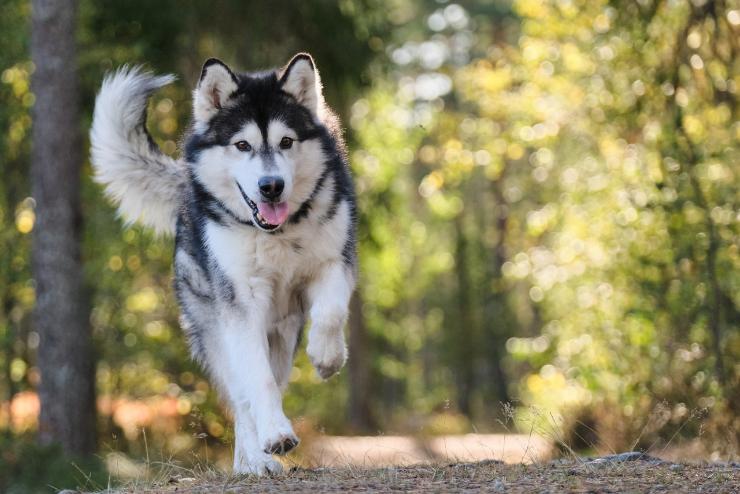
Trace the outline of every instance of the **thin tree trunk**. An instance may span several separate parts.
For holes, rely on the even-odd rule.
[[[489,337],[492,373],[492,381],[499,402],[507,404],[510,400],[507,388],[508,381],[502,364],[505,342],[512,330],[513,318],[510,312],[506,295],[502,270],[503,265],[506,261],[506,246],[508,222],[508,205],[503,195],[503,188],[506,166],[498,179],[491,184],[491,191],[495,204],[492,210],[496,212],[493,223],[497,236],[497,240],[490,253],[486,271],[488,285],[484,293],[484,323]]]
[[[458,324],[455,330],[455,340],[453,344],[456,358],[456,378],[458,390],[457,400],[459,411],[470,418],[472,413],[471,398],[475,387],[474,378],[474,328],[470,292],[471,284],[467,259],[468,252],[468,241],[461,217],[459,215],[454,222],[456,231],[455,260],[455,269],[457,277],[458,293]]]
[[[371,372],[370,357],[368,353],[369,345],[362,307],[362,302],[360,292],[356,291],[350,303],[349,332],[349,423],[353,430],[357,432],[368,432],[373,430],[375,426],[370,405],[371,389]]]
[[[40,336],[38,366],[41,372],[39,391],[41,410],[39,422],[39,440],[42,444],[59,443],[67,454],[85,455],[95,451],[94,366],[87,306],[83,292],[83,274],[80,256],[81,223],[80,204],[80,174],[81,162],[78,108],[78,85],[75,46],[76,0],[32,0],[32,16],[31,56],[36,68],[32,77],[32,90],[36,98],[33,116],[31,186],[36,205],[36,220],[33,239],[32,264],[36,288],[35,324]]]

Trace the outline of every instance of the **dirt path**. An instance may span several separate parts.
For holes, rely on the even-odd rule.
[[[436,436],[427,438],[407,436],[354,436],[350,437],[334,436],[322,436],[305,442],[298,451],[297,465],[307,467],[344,467],[349,465],[362,467],[407,466],[417,464],[475,462],[485,460],[498,460],[508,463],[531,463],[548,459],[552,449],[550,441],[536,435],[514,434],[466,434],[462,435]]]
[[[486,492],[527,493],[615,493],[646,492],[675,493],[679,492],[702,493],[740,493],[740,464],[687,465],[660,461],[591,462],[573,459],[544,463],[510,465],[495,461],[441,465],[418,465],[377,469],[349,468],[293,469],[285,474],[271,478],[242,477],[238,478],[215,477],[210,479],[172,478],[157,486],[131,486],[116,493],[157,493],[182,494],[274,492],[318,493],[324,492]]]

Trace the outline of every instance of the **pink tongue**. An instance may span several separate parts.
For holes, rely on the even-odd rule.
[[[288,206],[287,202],[282,202],[277,204],[264,202],[259,202],[257,206],[260,213],[267,223],[274,225],[280,225],[285,222],[288,216]]]

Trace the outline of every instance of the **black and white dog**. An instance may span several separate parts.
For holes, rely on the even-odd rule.
[[[299,443],[282,408],[282,393],[286,386],[302,329],[310,317],[307,354],[321,377],[329,378],[343,366],[347,355],[343,332],[356,275],[355,231],[356,217],[353,186],[338,121],[324,102],[319,75],[309,54],[298,54],[281,70],[256,73],[236,73],[214,58],[206,62],[193,97],[193,124],[185,140],[183,160],[174,160],[161,152],[145,128],[147,99],[154,90],[173,81],[173,76],[156,77],[138,68],[124,68],[107,77],[97,98],[91,132],[92,160],[98,181],[106,186],[106,194],[119,204],[119,212],[129,221],[137,220],[162,232],[176,234],[175,287],[181,310],[181,323],[196,359],[204,365],[232,408],[235,418],[235,473],[275,473],[282,467],[271,455],[284,454]]]

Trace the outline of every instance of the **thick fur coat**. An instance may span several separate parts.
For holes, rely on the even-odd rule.
[[[234,472],[263,474],[280,471],[281,465],[271,455],[286,453],[299,443],[282,408],[282,398],[303,327],[310,318],[306,353],[322,378],[328,378],[342,368],[347,355],[343,332],[356,274],[355,233],[356,215],[353,187],[337,119],[324,103],[319,75],[309,54],[298,54],[281,70],[254,73],[236,73],[217,59],[206,61],[193,96],[193,124],[185,139],[183,160],[175,160],[163,154],[149,135],[145,127],[147,99],[154,90],[174,80],[171,76],[156,77],[138,68],[123,68],[105,79],[97,99],[91,133],[92,161],[99,181],[127,221],[139,221],[163,233],[175,233],[175,288],[181,311],[181,323],[195,357],[207,369],[233,411],[235,420]]]

